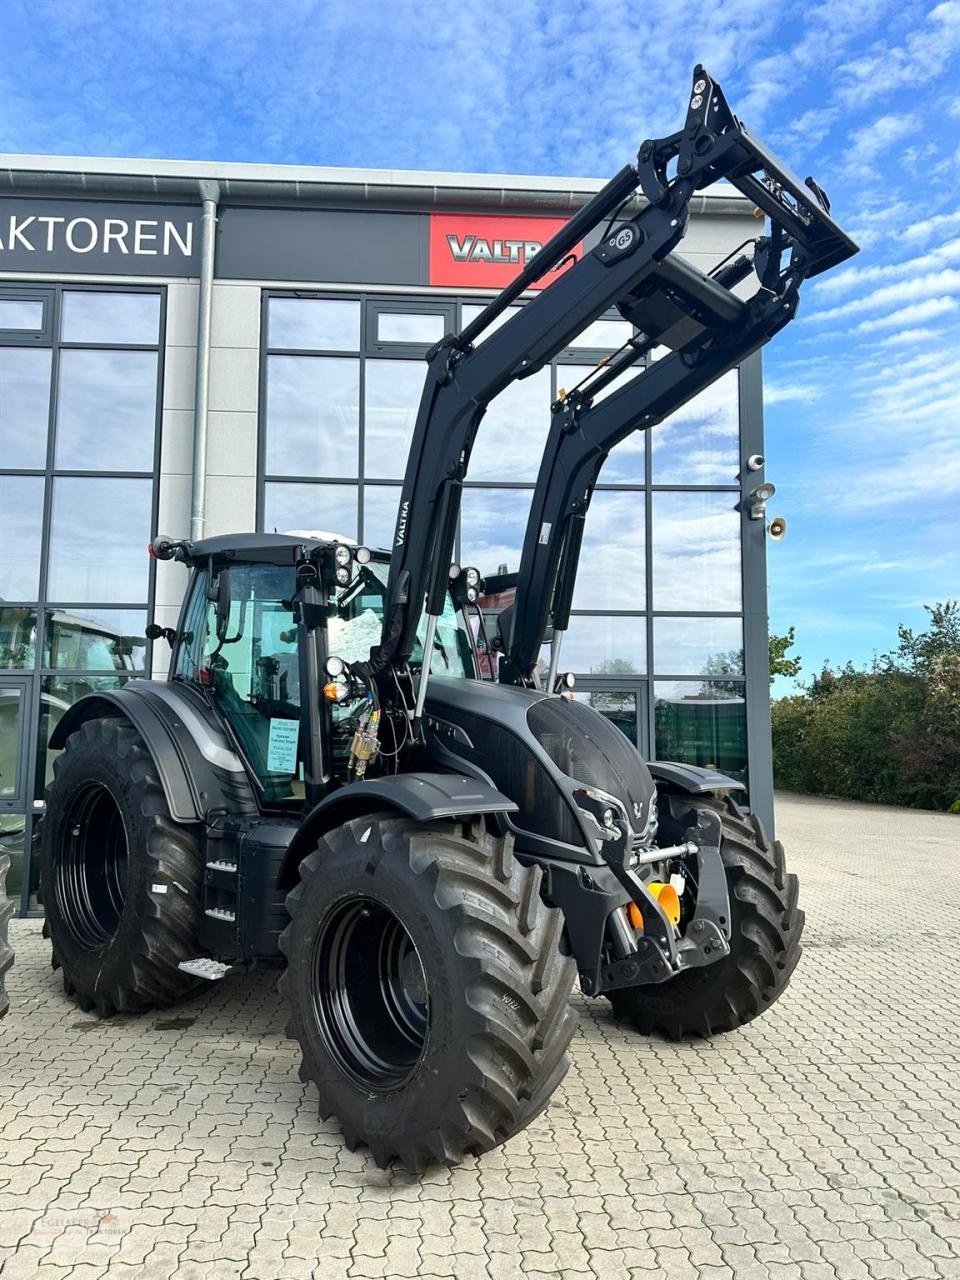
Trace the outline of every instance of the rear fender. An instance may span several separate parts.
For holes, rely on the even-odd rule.
[[[394,775],[351,783],[331,793],[308,813],[289,847],[278,877],[278,887],[287,891],[297,883],[299,864],[314,848],[318,839],[326,832],[352,819],[387,810],[421,823],[447,818],[464,818],[511,813],[517,810],[516,804],[489,784],[461,774],[433,772],[418,772]]]
[[[136,729],[153,758],[170,812],[175,821],[186,823],[202,821],[210,812],[255,813],[258,807],[246,769],[212,711],[199,696],[180,683],[134,679],[120,689],[100,691],[80,699],[66,711],[50,735],[50,747],[61,750],[70,734],[89,720],[106,717],[124,719]]]

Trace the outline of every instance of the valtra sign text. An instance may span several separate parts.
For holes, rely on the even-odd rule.
[[[565,223],[565,219],[536,217],[457,214],[431,214],[430,222],[429,284],[437,286],[502,287],[510,282],[517,274]],[[532,287],[536,289],[546,287],[557,274],[556,267]],[[578,259],[582,253],[582,245],[577,245],[572,256]]]

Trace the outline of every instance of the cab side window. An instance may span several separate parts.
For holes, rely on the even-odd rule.
[[[261,785],[266,801],[302,799],[300,723],[300,688],[298,630],[293,613],[295,578],[292,566],[232,564],[198,576],[185,619],[185,639],[178,656],[176,675],[205,686],[226,718]]]

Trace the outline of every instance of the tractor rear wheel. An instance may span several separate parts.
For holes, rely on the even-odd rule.
[[[729,796],[714,794],[694,797],[670,795],[662,806],[660,834],[665,844],[680,842],[688,829],[696,824],[696,809],[709,809],[719,814],[722,823],[721,856],[726,870],[731,906],[730,955],[706,967],[691,969],[666,982],[616,990],[608,993],[615,1015],[645,1034],[659,1033],[676,1040],[691,1035],[708,1036],[740,1027],[769,1008],[782,994],[800,957],[804,912],[798,908],[798,877],[786,872],[782,843],[768,841],[759,820],[741,810]]]
[[[173,821],[151,756],[137,731],[122,719],[105,718],[88,721],[69,737],[54,765],[54,777],[47,789],[41,848],[41,895],[46,915],[44,932],[52,941],[52,964],[63,969],[64,990],[84,1009],[104,1016],[169,1006],[196,989],[198,981],[177,968],[180,961],[197,957],[201,901],[202,861],[197,831]]]
[[[5,987],[5,976],[13,963],[13,952],[8,940],[8,931],[9,921],[14,911],[14,903],[6,897],[6,877],[10,862],[8,854],[0,854],[0,1019],[5,1015],[9,1007],[9,1000]]]
[[[280,985],[291,1006],[287,1034],[299,1042],[303,1058],[301,1078],[318,1086],[321,1117],[338,1119],[350,1150],[364,1142],[381,1168],[395,1160],[415,1173],[434,1161],[450,1164],[503,1143],[542,1111],[565,1073],[575,1017],[568,1000],[575,973],[573,959],[561,953],[562,915],[540,901],[540,868],[522,866],[513,859],[512,838],[494,838],[481,822],[420,824],[388,813],[354,819],[324,835],[300,866],[301,879],[286,901],[292,921],[279,940],[288,964]]]

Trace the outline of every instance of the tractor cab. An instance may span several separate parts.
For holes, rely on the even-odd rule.
[[[339,535],[263,534],[208,539],[191,545],[188,562],[193,571],[177,630],[167,636],[172,645],[170,681],[190,686],[220,714],[256,785],[261,808],[297,810],[348,778],[352,740],[369,705],[368,697],[326,676],[331,657],[346,665],[365,660],[382,632],[389,554],[364,548]],[[462,616],[450,599],[433,635],[431,670],[436,674],[468,679],[475,669],[471,639]],[[422,633],[409,663],[416,677],[423,662]],[[300,569],[307,557],[320,571],[308,579]],[[391,740],[384,743],[385,761],[400,745]]]

